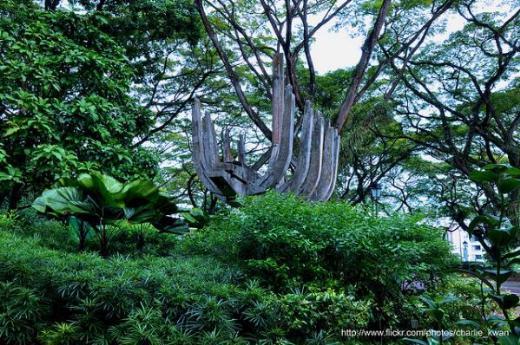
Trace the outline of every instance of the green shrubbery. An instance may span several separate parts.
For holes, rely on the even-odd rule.
[[[364,327],[369,316],[369,301],[357,301],[352,294],[329,291],[294,291],[281,296],[261,287],[230,264],[225,264],[209,256],[190,255],[177,249],[177,240],[171,240],[168,252],[165,244],[151,241],[155,236],[146,239],[146,254],[135,249],[135,239],[131,228],[117,228],[111,241],[113,255],[108,259],[101,258],[94,250],[78,253],[70,228],[56,221],[43,221],[36,218],[0,216],[0,223],[0,319],[0,343],[15,344],[238,344],[252,340],[273,343],[289,339],[302,344],[308,339],[332,339],[340,325]],[[64,250],[58,250],[60,240]],[[117,253],[119,247],[125,255]],[[54,235],[59,240],[50,240]]]
[[[197,303],[203,303],[205,294],[209,294],[219,299],[229,299],[234,288],[230,285],[236,272],[221,265],[210,258],[190,257],[161,258],[148,256],[140,258],[116,256],[107,261],[92,253],[73,254],[47,249],[38,241],[20,237],[2,230],[0,234],[0,279],[3,283],[2,294],[8,297],[2,300],[0,310],[0,339],[10,344],[34,343],[36,333],[46,339],[57,339],[57,333],[68,333],[68,326],[75,329],[73,343],[87,343],[87,339],[110,339],[110,334],[122,323],[126,322],[141,308],[157,309],[162,315],[161,325],[169,319],[172,326]],[[212,331],[213,328],[206,329],[203,323],[200,331]],[[179,306],[174,308],[162,309],[169,305]],[[48,344],[62,343],[53,341]]]
[[[406,307],[406,292],[402,292],[401,285],[408,281],[422,281],[427,287],[434,288],[448,272],[448,268],[454,263],[447,242],[443,240],[440,230],[418,223],[418,219],[400,216],[377,218],[341,203],[325,203],[311,204],[293,196],[283,196],[273,193],[260,198],[250,198],[244,207],[215,221],[212,225],[186,242],[185,247],[189,250],[216,256],[227,262],[239,262],[242,269],[250,276],[260,280],[265,287],[282,294],[296,288],[309,287],[323,290],[328,288],[341,291],[348,286],[359,299],[372,299],[372,321],[383,322],[387,324],[408,320],[414,315],[403,315],[409,312]]]
[[[401,282],[412,279],[425,281],[431,295],[444,293],[446,269],[451,262],[447,246],[436,229],[416,224],[416,219],[402,218],[376,219],[340,203],[310,204],[294,197],[270,195],[248,199],[243,208],[218,216],[210,226],[184,237],[162,234],[145,227],[122,226],[111,230],[110,256],[107,260],[96,254],[97,241],[87,241],[86,252],[78,252],[73,229],[59,222],[41,220],[29,212],[16,217],[0,216],[0,344],[115,344],[245,344],[251,342],[269,344],[330,344],[354,341],[340,336],[342,329],[374,328],[401,325],[412,318],[426,318],[416,309],[420,304],[416,294],[401,290]]]

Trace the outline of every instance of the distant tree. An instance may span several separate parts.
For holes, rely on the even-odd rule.
[[[317,32],[328,25],[335,24],[343,29],[358,30],[351,34],[364,35],[364,40],[360,61],[348,75],[348,81],[338,80],[340,84],[346,84],[334,115],[336,127],[343,129],[348,122],[350,110],[376,80],[382,70],[389,66],[389,59],[382,59],[373,72],[374,55],[378,52],[378,42],[384,39],[395,25],[403,23],[403,17],[408,18],[407,28],[402,30],[393,42],[400,40],[396,51],[401,52],[421,45],[431,26],[455,2],[449,0],[438,2],[411,1],[407,0],[395,1],[386,0],[375,3],[370,1],[279,1],[265,0],[236,3],[232,2],[195,0],[195,4],[201,16],[202,22],[224,66],[244,110],[266,137],[270,139],[270,130],[263,122],[260,115],[250,102],[241,82],[247,82],[260,89],[265,97],[270,98],[270,76],[269,65],[275,51],[284,52],[288,81],[293,87],[298,107],[303,110],[305,99],[316,100],[321,92],[311,53],[312,43]],[[361,33],[359,29],[353,29],[359,23],[354,23],[354,17],[371,22],[367,33]],[[245,68],[251,72],[248,79],[241,73]],[[244,63],[244,68],[234,68],[237,62]],[[310,16],[318,17],[317,22],[311,22]],[[206,14],[205,6],[211,9],[211,15]]]
[[[519,104],[520,86],[515,77],[518,73],[520,42],[520,11],[513,1],[500,2],[495,12],[487,9],[483,1],[466,0],[458,2],[454,9],[458,17],[464,21],[464,28],[452,34],[441,43],[431,42],[412,57],[400,54],[391,60],[392,71],[399,82],[394,98],[396,110],[394,116],[402,128],[402,134],[393,137],[403,139],[420,147],[424,156],[430,157],[432,162],[446,162],[445,166],[429,175],[433,179],[427,182],[436,196],[461,226],[466,227],[468,218],[473,213],[497,212],[502,201],[498,192],[487,181],[477,181],[473,185],[468,178],[469,173],[488,164],[506,163],[514,167],[520,167],[520,111]],[[518,222],[520,202],[520,189],[508,195],[510,208],[508,216]],[[394,55],[391,49],[383,48],[384,53],[389,57]]]

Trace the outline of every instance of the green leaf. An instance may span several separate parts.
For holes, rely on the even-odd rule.
[[[152,181],[148,180],[135,180],[125,185],[121,192],[124,196],[124,202],[127,207],[136,207],[149,202],[153,202],[157,199],[158,195],[158,188],[154,185]]]
[[[78,185],[92,196],[96,203],[105,207],[117,207],[122,208],[125,206],[124,201],[124,196],[121,192],[124,186],[118,181],[112,177],[98,173],[86,174],[87,173],[79,175],[78,181]]]
[[[505,171],[507,175],[514,177],[520,177],[520,169],[515,167],[510,167]]]
[[[511,177],[504,177],[506,178],[501,178],[497,183],[498,188],[501,193],[506,194],[510,193],[520,188],[520,179]]]
[[[456,324],[460,326],[466,326],[471,327],[475,329],[480,329],[480,325],[478,322],[471,320],[463,319],[456,322]]]
[[[497,173],[501,173],[505,172],[508,168],[508,165],[502,164],[488,164],[483,167],[484,170],[491,171]]]
[[[151,223],[158,220],[162,215],[155,209],[149,205],[142,205],[144,206],[133,208],[124,208],[124,213],[125,217],[129,222],[138,224],[150,222]]]
[[[84,194],[78,189],[74,187],[63,187],[45,191],[42,195],[33,202],[32,207],[38,211],[44,213],[51,209],[53,214],[62,216],[76,214],[88,214],[94,212],[95,206],[86,200]]]
[[[500,223],[500,220],[496,217],[488,215],[480,215],[476,217],[475,217],[470,223],[468,227],[468,231],[471,235],[472,234],[476,227],[479,225],[483,224],[488,225],[489,228],[493,228],[497,227]]]
[[[21,128],[19,127],[10,127],[12,128],[8,128],[4,133],[4,137],[7,137],[12,135],[18,132]]]
[[[167,232],[176,234],[181,235],[185,234],[189,232],[189,227],[183,222],[179,218],[166,217],[162,217],[161,219],[153,223],[154,227],[163,232]]]
[[[158,211],[165,215],[170,215],[178,212],[178,208],[176,204],[172,198],[160,192],[154,204]]]
[[[492,229],[487,231],[487,236],[492,243],[498,247],[502,247],[507,245],[513,240],[514,240],[513,236],[511,234],[509,229]]]
[[[507,336],[499,337],[499,344],[502,345],[519,345],[520,343],[520,339],[518,336],[512,335]]]
[[[472,181],[480,183],[485,182],[493,182],[497,180],[498,179],[498,175],[490,171],[474,171],[469,174],[469,176]]]

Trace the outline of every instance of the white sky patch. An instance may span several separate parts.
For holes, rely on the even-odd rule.
[[[354,38],[349,35],[346,28],[343,28],[338,31],[331,30],[335,24],[331,21],[317,32],[314,36],[315,40],[311,47],[311,53],[317,73],[322,74],[338,69],[352,67],[357,64],[361,55],[361,47],[365,38],[360,36]],[[451,33],[462,30],[466,21],[458,14],[452,12],[445,14],[444,18],[447,22],[446,32],[435,35],[432,40],[436,42],[441,42],[447,39]],[[510,10],[502,4],[496,3],[492,5],[485,2],[486,6],[481,6],[476,8],[476,13],[498,11],[504,13]],[[371,26],[371,23],[366,24]]]
[[[359,36],[354,38],[349,35],[345,29],[337,31],[331,31],[332,25],[327,25],[320,29],[315,35],[315,41],[311,48],[311,53],[316,70],[320,75],[330,71],[348,67],[355,66],[361,56],[361,47],[365,38]]]

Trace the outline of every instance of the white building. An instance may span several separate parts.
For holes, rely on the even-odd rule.
[[[484,256],[485,252],[480,242],[459,227],[451,227],[447,232],[447,240],[451,243],[452,247],[452,252],[456,255],[460,257],[462,262],[472,261],[476,261],[481,262],[485,261]]]

